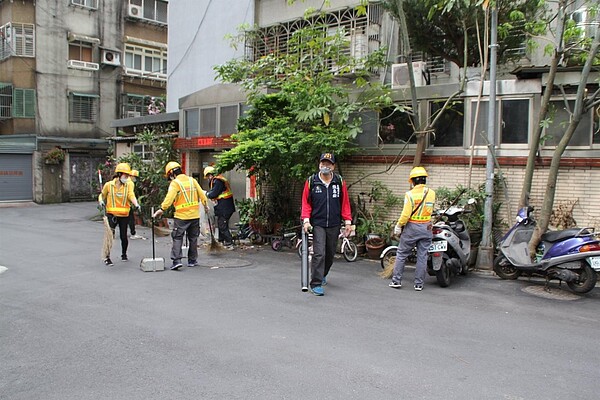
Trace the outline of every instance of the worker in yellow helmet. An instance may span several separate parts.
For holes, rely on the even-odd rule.
[[[143,237],[139,235],[136,234],[136,229],[134,211],[132,210],[130,211],[129,222],[130,235],[129,239],[135,240],[136,239],[142,239]],[[132,184],[134,192],[135,194],[135,184],[140,175],[138,170],[134,169],[131,170],[130,179],[130,183]],[[139,201],[138,199],[138,203],[139,205]]]
[[[183,266],[181,261],[182,257],[182,247],[184,234],[187,234],[189,243],[188,254],[188,267],[194,267],[198,265],[197,260],[198,251],[197,244],[200,231],[199,216],[200,218],[199,205],[200,201],[208,211],[206,195],[195,178],[186,176],[182,171],[181,166],[178,162],[170,161],[165,168],[165,176],[171,181],[166,196],[159,209],[154,213],[153,217],[156,218],[163,214],[163,210],[173,205],[175,209],[174,220],[174,227],[171,234],[173,241],[171,253],[172,266],[169,268],[172,270],[177,270]]]
[[[119,228],[122,251],[121,261],[128,261],[127,253],[128,245],[127,229],[131,207],[132,205],[139,213],[140,209],[139,204],[135,196],[132,182],[128,179],[131,173],[131,169],[129,163],[118,163],[115,169],[115,174],[113,179],[105,183],[98,199],[100,206],[105,209],[109,224],[114,234],[117,224]],[[110,258],[110,249],[108,249],[108,254],[104,254],[103,258],[105,265],[112,267],[113,263]]]
[[[223,243],[225,249],[233,250],[233,238],[229,226],[229,221],[232,215],[235,211],[235,205],[232,191],[228,180],[222,175],[217,173],[214,167],[208,165],[204,170],[204,178],[208,180],[208,189],[206,196],[214,202],[214,212],[217,222],[219,236],[218,241]]]
[[[435,191],[426,187],[427,171],[420,165],[411,170],[409,179],[412,189],[405,194],[403,210],[394,229],[395,236],[401,234],[397,252],[393,275],[389,287],[398,289],[402,287],[401,283],[404,271],[405,261],[416,245],[417,251],[417,258],[414,282],[414,288],[417,292],[422,290],[425,276],[427,260],[427,252],[432,240],[432,225],[431,221],[435,200]]]

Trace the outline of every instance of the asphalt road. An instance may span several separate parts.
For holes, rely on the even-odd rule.
[[[114,267],[105,267],[100,259],[103,226],[91,218],[96,214],[95,203],[67,204],[0,208],[0,278],[0,399],[80,399],[425,399],[597,399],[600,392],[600,353],[597,339],[600,326],[600,287],[583,296],[572,296],[555,287],[552,299],[530,294],[541,287],[540,281],[502,281],[490,274],[473,273],[442,289],[428,276],[423,292],[415,292],[411,286],[394,291],[378,275],[379,263],[365,259],[349,264],[341,258],[334,264],[324,298],[300,292],[300,260],[292,250],[277,253],[267,247],[212,254],[200,249],[202,267],[162,272],[140,272],[139,260],[151,256],[151,240],[130,241],[129,262],[119,262],[119,240],[113,248]],[[159,237],[156,245],[157,257],[169,258],[170,237]],[[140,234],[150,237],[149,228],[139,228]],[[215,268],[234,265],[249,265],[237,268]]]

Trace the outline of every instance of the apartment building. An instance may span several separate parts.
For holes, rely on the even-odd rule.
[[[115,135],[110,123],[115,119],[140,117],[148,113],[147,106],[151,97],[165,96],[167,77],[167,42],[168,2],[163,0],[65,0],[60,2],[44,0],[0,0],[0,179],[3,189],[0,195],[0,201],[31,200],[42,203],[84,200],[90,200],[98,193],[97,166],[105,161],[109,145],[107,138]],[[62,154],[58,159],[51,155]]]
[[[319,22],[326,21],[333,28],[343,27],[347,33],[351,53],[359,56],[383,46],[388,48],[389,68],[372,76],[392,86],[396,103],[410,104],[407,76],[408,65],[402,56],[397,23],[383,9],[379,1],[370,1],[365,14],[356,13],[357,0],[332,0],[326,8],[321,0],[296,1],[293,5],[277,0],[240,0],[228,2],[228,8],[235,11],[231,17],[223,18],[216,1],[180,0],[170,10],[171,26],[169,43],[186,42],[185,51],[170,54],[170,65],[178,65],[177,71],[169,72],[169,81],[185,76],[187,86],[169,82],[170,111],[175,111],[175,100],[180,114],[180,133],[177,142],[189,173],[197,173],[217,153],[228,147],[225,139],[235,130],[235,121],[243,110],[243,96],[233,88],[213,83],[212,66],[234,57],[256,58],[274,49],[283,49],[292,31],[312,21],[304,19],[304,12],[309,6],[326,12]],[[429,170],[431,186],[477,185],[485,181],[486,133],[488,127],[489,81],[485,73],[480,97],[480,68],[463,70],[453,63],[423,54],[417,54],[412,65],[416,78],[418,105],[422,123],[436,112],[444,101],[458,91],[461,73],[466,72],[469,79],[464,91],[455,100],[451,109],[436,126],[437,134],[429,137],[423,161]],[[522,183],[530,139],[534,131],[541,98],[547,79],[549,60],[542,47],[531,50],[521,45],[509,50],[520,56],[518,60],[498,66],[495,146],[499,170],[507,179],[507,197],[501,199],[508,209],[515,206]],[[408,189],[406,181],[415,150],[414,128],[405,114],[385,111],[363,115],[363,131],[357,138],[361,153],[342,163],[343,173],[349,182],[357,181],[365,170],[383,172],[374,178],[383,182],[399,194]],[[580,202],[573,212],[579,223],[594,222],[600,197],[600,157],[599,111],[597,107],[584,117],[563,157],[556,201],[574,200],[573,194],[578,182],[583,182],[592,201]],[[533,184],[532,203],[539,206],[544,196],[549,161],[570,117],[561,91],[557,89],[552,99],[553,121],[545,130],[545,139],[539,151],[538,168]],[[235,35],[243,22],[257,27],[260,40],[247,44],[243,54],[231,52],[226,41],[206,31],[210,28]],[[570,106],[579,81],[581,67],[564,64],[560,69],[555,83],[563,88]],[[588,35],[594,32],[598,24],[583,7],[583,0],[571,4],[570,12],[574,21],[584,27]],[[594,70],[588,82],[589,90],[597,90],[599,74]],[[403,161],[391,173],[383,173],[397,156]],[[191,10],[204,17],[200,20],[188,18]],[[199,34],[190,42],[190,31]],[[369,189],[357,184],[356,191]],[[209,35],[210,40],[203,40],[203,34]]]

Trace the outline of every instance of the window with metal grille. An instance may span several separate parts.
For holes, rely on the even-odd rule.
[[[300,29],[310,26],[327,26],[327,33],[331,35],[338,31],[343,32],[347,39],[349,45],[346,52],[357,58],[364,57],[381,47],[381,24],[383,16],[383,10],[381,4],[369,4],[366,9],[366,13],[360,13],[353,7],[326,14],[321,14],[313,18],[290,21],[248,32],[245,41],[246,57],[251,60],[256,60],[264,56],[275,53],[287,52],[289,42],[293,34]]]
[[[71,0],[71,4],[76,5],[78,5],[87,8],[93,9],[97,9],[98,7],[98,0]]]
[[[18,118],[35,118],[35,93],[36,93],[34,89],[23,89],[15,88],[13,91],[13,117]]]
[[[11,84],[5,83],[0,83],[0,119],[7,119],[12,117],[12,108],[13,92],[13,88]]]
[[[35,29],[33,24],[17,23],[8,23],[0,27],[0,61],[11,56],[35,57]]]
[[[148,115],[148,110],[149,98],[148,96],[132,94],[125,94],[123,97],[123,113],[122,118],[130,118],[143,116]]]
[[[90,94],[70,93],[69,110],[69,118],[70,122],[81,122],[88,123],[95,122],[97,118],[98,95]]]

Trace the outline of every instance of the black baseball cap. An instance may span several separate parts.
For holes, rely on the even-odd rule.
[[[334,164],[335,164],[335,158],[333,154],[334,153],[322,153],[320,157],[320,162],[326,160]]]

